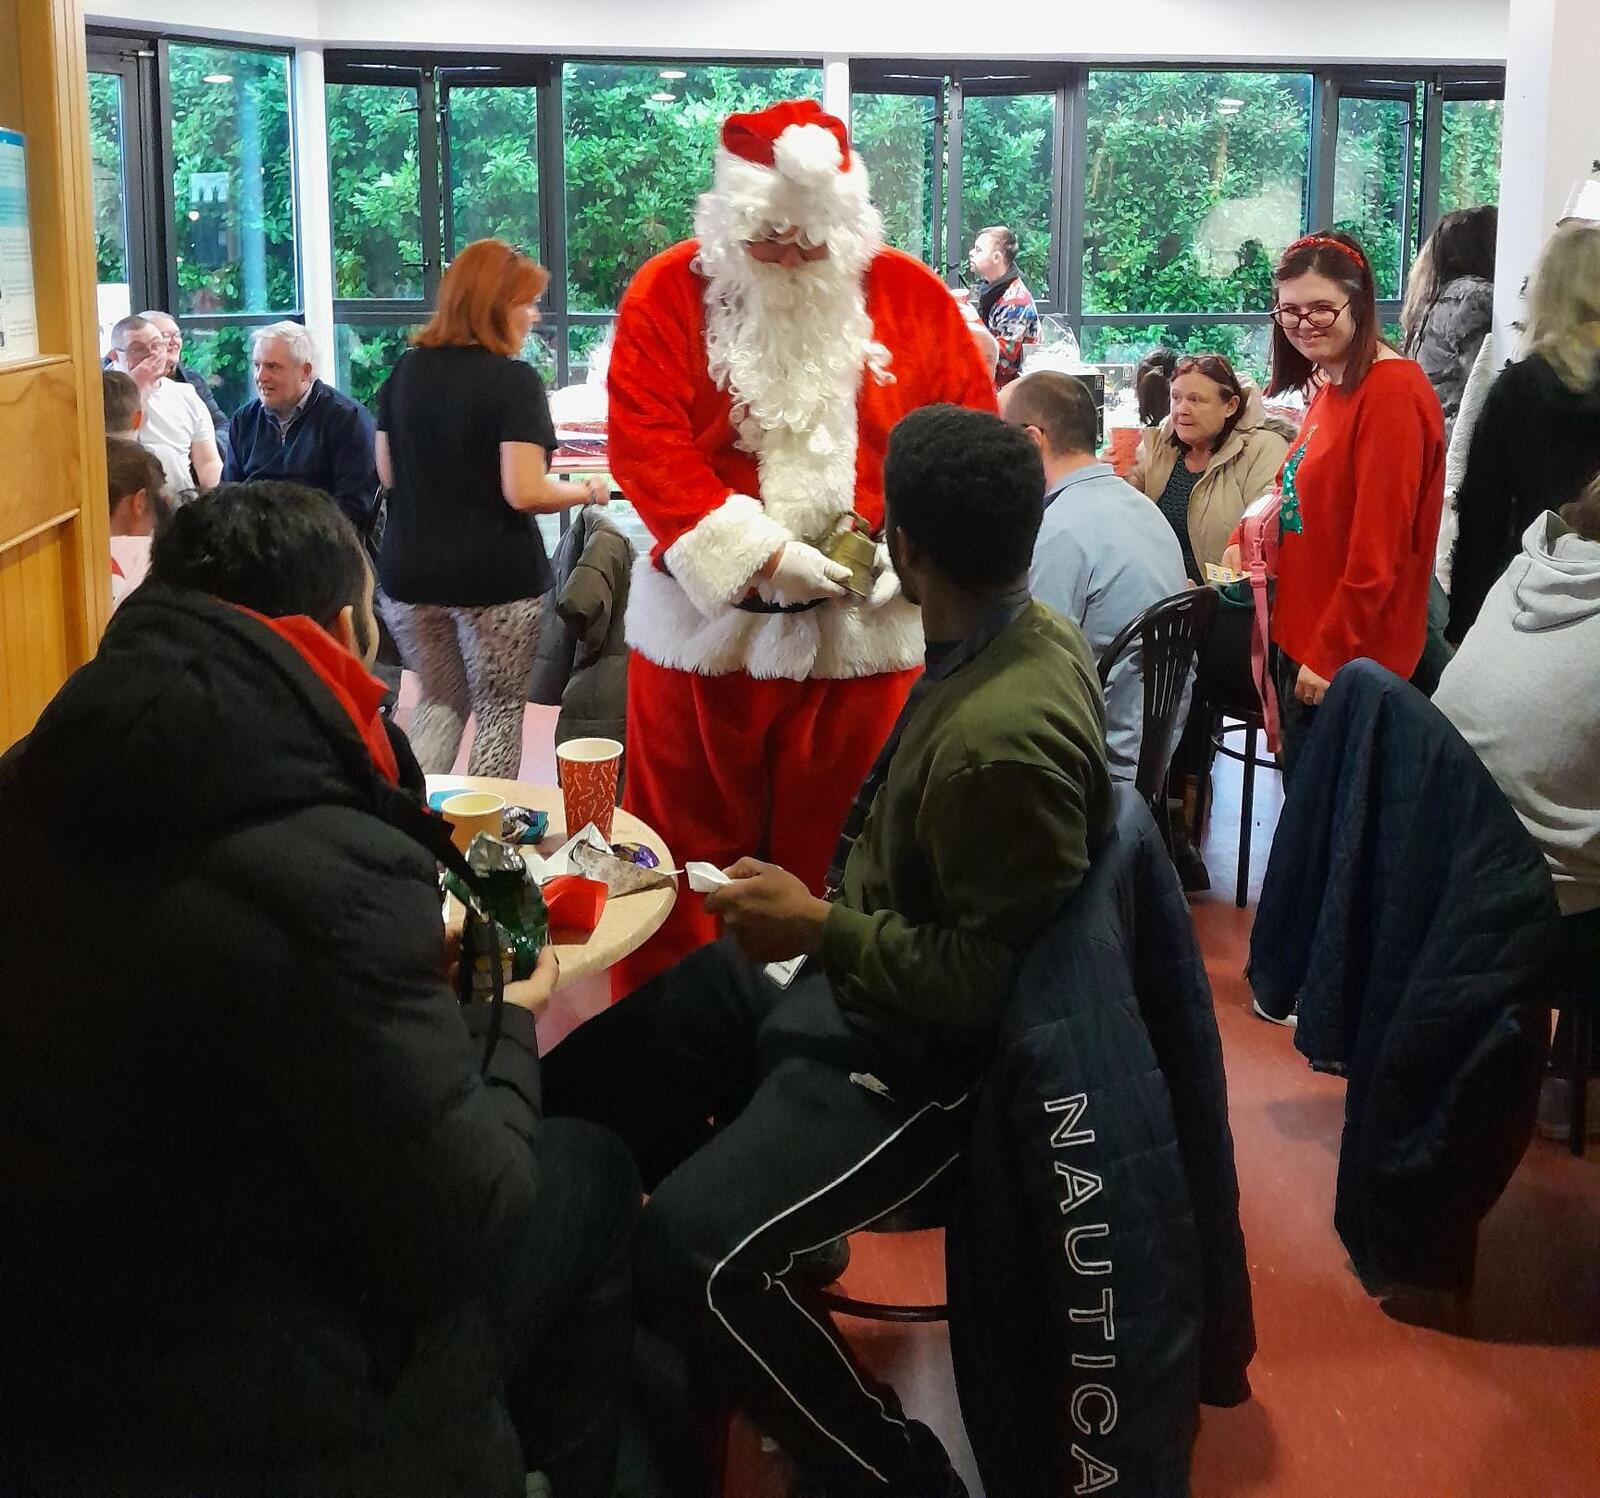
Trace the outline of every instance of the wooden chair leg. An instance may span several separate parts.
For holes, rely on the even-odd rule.
[[[1240,834],[1236,894],[1236,908],[1243,909],[1248,905],[1250,854],[1253,820],[1253,801],[1257,751],[1257,729],[1252,726],[1246,729],[1241,800]]]

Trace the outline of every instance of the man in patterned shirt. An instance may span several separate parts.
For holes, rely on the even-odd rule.
[[[996,386],[1003,387],[1019,377],[1025,345],[1038,342],[1038,317],[1033,297],[1017,271],[1018,238],[1010,228],[999,224],[980,231],[969,254],[969,267],[982,280],[978,300],[979,318],[999,343],[1000,354],[996,368]]]

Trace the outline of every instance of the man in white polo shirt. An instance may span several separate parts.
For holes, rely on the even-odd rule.
[[[186,383],[166,378],[167,350],[163,332],[141,316],[130,316],[117,321],[112,330],[112,359],[115,367],[127,373],[139,388],[144,414],[137,439],[160,460],[170,495],[175,501],[190,490],[208,491],[221,479],[222,463],[210,415],[192,388]]]

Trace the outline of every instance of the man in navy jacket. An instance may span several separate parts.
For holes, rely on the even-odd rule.
[[[291,479],[328,493],[363,535],[370,525],[379,483],[375,465],[375,427],[366,407],[314,377],[312,344],[304,326],[287,320],[260,328],[254,336],[252,361],[258,397],[235,413],[229,425],[229,454],[223,478],[230,483],[264,479]]]

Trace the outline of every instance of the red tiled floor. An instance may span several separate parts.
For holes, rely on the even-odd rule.
[[[1217,805],[1206,850],[1215,890],[1195,901],[1194,914],[1213,987],[1228,1074],[1244,1223],[1254,1288],[1259,1349],[1251,1374],[1256,1397],[1238,1410],[1204,1412],[1194,1463],[1194,1498],[1351,1498],[1600,1498],[1600,1142],[1581,1160],[1537,1139],[1480,1234],[1479,1274],[1467,1330],[1448,1332],[1403,1324],[1367,1296],[1351,1272],[1330,1220],[1344,1094],[1342,1082],[1310,1072],[1286,1031],[1253,1018],[1242,970],[1253,913],[1232,906],[1239,797],[1238,767],[1219,763]],[[977,1497],[981,1493],[961,1426],[943,1327],[892,1327],[846,1321],[847,1333],[871,1369],[896,1384],[909,1411],[940,1432]],[[882,1300],[934,1298],[943,1290],[940,1236],[859,1234],[846,1288]],[[726,1489],[729,1498],[782,1498],[782,1466],[742,1427],[732,1441]],[[1258,775],[1252,889],[1258,891],[1281,798],[1275,774]],[[564,993],[543,1026],[551,1040],[604,1002],[603,991]],[[524,771],[536,775],[534,741]]]

